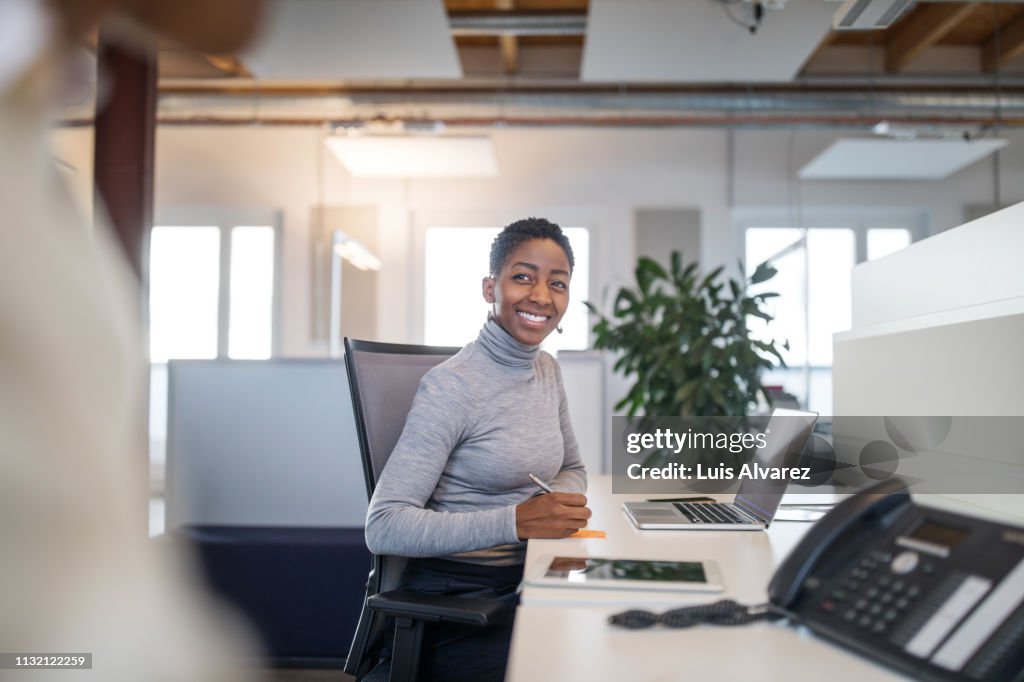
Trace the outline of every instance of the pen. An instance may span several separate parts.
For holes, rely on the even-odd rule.
[[[554,492],[552,488],[535,475],[532,473],[527,474],[531,480],[546,493],[550,493]]]

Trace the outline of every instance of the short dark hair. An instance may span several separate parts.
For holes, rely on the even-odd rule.
[[[544,218],[531,217],[516,221],[506,226],[492,242],[490,254],[490,276],[497,276],[511,252],[524,242],[534,239],[550,239],[558,244],[566,254],[570,267],[570,272],[574,267],[574,258],[572,249],[568,239],[562,231],[560,226]]]

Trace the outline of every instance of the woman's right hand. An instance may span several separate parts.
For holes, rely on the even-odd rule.
[[[558,539],[568,537],[581,528],[585,527],[592,511],[586,507],[587,498],[583,495],[575,493],[554,492],[536,496],[516,506],[516,527],[518,536],[521,540],[534,539]]]

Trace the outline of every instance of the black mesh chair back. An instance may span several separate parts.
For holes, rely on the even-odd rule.
[[[400,435],[422,376],[429,370],[458,352],[459,348],[378,343],[345,338],[345,357],[362,456],[368,497],[372,495],[378,479]]]
[[[421,379],[425,373],[460,350],[456,347],[436,347],[379,343],[345,338],[345,363],[349,381],[368,498],[372,496],[377,481],[402,431]],[[362,679],[374,661],[374,653],[384,636],[384,619],[374,615],[364,604],[346,663],[345,672]],[[394,589],[397,585],[405,564],[402,557],[374,555],[367,587],[367,597]]]

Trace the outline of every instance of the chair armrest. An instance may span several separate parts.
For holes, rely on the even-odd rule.
[[[370,596],[367,600],[367,606],[372,610],[386,615],[403,617],[432,622],[452,622],[483,626],[496,622],[507,608],[505,604],[494,600],[437,595],[407,590],[395,590]]]

